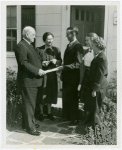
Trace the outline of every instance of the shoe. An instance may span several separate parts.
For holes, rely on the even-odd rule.
[[[53,121],[55,120],[55,119],[51,113],[49,115],[48,113],[48,118]]]
[[[83,122],[83,124],[87,124],[93,122],[93,116],[92,115],[88,115],[87,117]]]
[[[70,121],[70,119],[64,118],[60,118],[59,121],[62,122]]]
[[[25,132],[26,128],[23,128],[22,126],[22,128]]]
[[[70,125],[68,126],[74,126],[78,125],[79,121],[77,120],[70,122]]]
[[[27,131],[27,133],[28,133],[35,136],[38,136],[42,133],[36,130],[32,130],[34,131]]]
[[[40,114],[38,118],[39,118],[39,121],[44,121],[44,117],[43,114]]]
[[[65,118],[60,118],[59,120],[60,122],[64,122],[68,120]]]
[[[35,124],[35,127],[38,128],[39,128],[39,124]]]
[[[38,128],[39,128],[39,124],[35,124],[35,127]],[[23,130],[27,130],[26,129],[23,125],[22,128]]]
[[[83,123],[83,124],[87,124],[93,122],[89,119],[86,119]]]
[[[23,125],[22,128],[23,130],[27,130],[26,129]]]

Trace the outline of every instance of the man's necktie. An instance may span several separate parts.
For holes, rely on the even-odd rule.
[[[69,46],[70,48],[72,44],[69,44]]]

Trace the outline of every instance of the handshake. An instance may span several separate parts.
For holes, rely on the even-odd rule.
[[[44,74],[56,71],[62,71],[64,67],[62,66],[52,69],[44,71],[45,70],[39,69],[38,75],[41,76],[46,75]]]

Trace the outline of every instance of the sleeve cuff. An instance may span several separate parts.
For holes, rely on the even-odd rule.
[[[94,83],[92,87],[92,90],[98,92],[100,89],[100,84],[96,83]]]

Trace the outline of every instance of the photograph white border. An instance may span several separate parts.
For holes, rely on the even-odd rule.
[[[46,148],[53,149],[51,148],[58,149],[78,149],[90,148],[91,150],[95,148],[103,148],[107,149],[114,148],[121,148],[121,123],[121,114],[122,116],[121,109],[121,103],[122,99],[121,90],[121,73],[122,68],[121,66],[122,58],[121,60],[122,53],[120,50],[120,44],[121,46],[120,39],[122,42],[122,40],[120,37],[120,30],[121,32],[120,25],[120,2],[118,1],[104,1],[100,2],[96,1],[66,1],[68,2],[64,1],[41,1],[43,2],[37,1],[28,1],[30,2],[24,1],[3,1],[5,2],[1,2],[1,40],[3,41],[0,41],[1,43],[1,92],[1,117],[1,134],[2,148],[11,149],[15,149],[19,148],[23,149],[28,148],[33,149],[37,148],[41,149]],[[21,145],[15,146],[17,145],[12,146],[8,145],[5,144],[6,138],[6,5],[117,5],[117,11],[118,9],[117,18],[117,71],[118,69],[117,76],[117,99],[118,97],[117,106],[117,145],[100,145],[102,146],[94,145],[84,145],[78,146],[63,145],[65,146],[57,145],[39,145]]]

